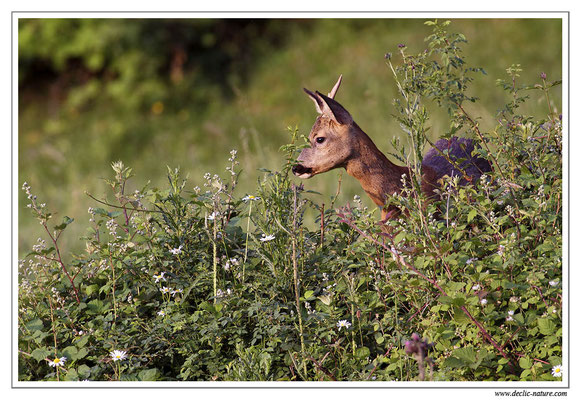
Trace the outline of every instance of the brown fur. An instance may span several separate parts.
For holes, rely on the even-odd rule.
[[[317,174],[322,173],[334,168],[344,167],[348,174],[357,179],[366,193],[374,203],[381,207],[385,206],[387,197],[400,192],[402,187],[402,175],[410,176],[408,167],[395,165],[380,151],[369,137],[353,120],[349,113],[338,103],[330,97],[325,96],[318,92],[314,93],[304,89],[315,103],[319,115],[309,135],[311,147],[303,150],[297,160],[297,164],[293,169],[294,174],[303,178],[309,178]],[[422,170],[422,190],[428,199],[433,197],[437,178],[436,174],[430,167],[424,166]],[[382,210],[382,221],[397,217],[399,213],[397,208],[392,206]],[[340,83],[341,77],[330,94],[335,94]],[[320,138],[324,141],[319,143]]]

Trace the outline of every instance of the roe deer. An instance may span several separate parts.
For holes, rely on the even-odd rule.
[[[303,89],[313,101],[319,114],[309,135],[310,147],[303,150],[297,159],[297,164],[291,169],[295,175],[305,179],[341,166],[346,169],[347,173],[357,179],[366,193],[378,206],[382,207],[382,221],[396,217],[400,211],[394,206],[384,207],[388,196],[401,192],[402,182],[402,175],[410,175],[409,167],[395,165],[380,151],[369,137],[355,122],[347,110],[334,99],[342,80],[342,74],[327,97],[318,91],[314,93],[307,89]],[[441,151],[448,150],[448,157],[465,172],[463,174],[435,149],[430,149],[423,159],[421,189],[429,200],[435,196],[434,190],[438,187],[438,180],[444,176],[463,176],[461,184],[478,180],[482,173],[492,170],[490,163],[485,159],[471,156],[475,143],[470,139],[453,137],[449,139],[441,139],[434,145]]]

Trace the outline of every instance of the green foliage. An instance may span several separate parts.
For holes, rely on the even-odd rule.
[[[434,101],[449,113],[451,133],[472,136],[482,146],[475,151],[492,161],[494,170],[473,185],[459,186],[457,178],[442,180],[438,199],[426,205],[413,179],[391,203],[405,210],[405,217],[388,222],[389,234],[379,228],[377,210],[369,210],[357,196],[349,207],[338,211],[317,203],[320,195],[295,185],[288,174],[299,149],[297,129],[289,129],[292,142],[282,148],[286,159],[280,171],[263,170],[253,193],[237,194],[240,172],[235,150],[229,156],[225,177],[206,173],[201,187],[191,185],[177,169],[168,168],[164,190],[148,184],[138,190],[128,190],[134,173],[121,162],[113,163],[114,177],[107,181],[111,199],[91,196],[96,205],[89,209],[90,226],[84,239],[86,251],[65,262],[61,256],[61,235],[80,220],[67,217],[53,225],[52,214],[38,201],[27,182],[23,185],[30,207],[48,238],[37,243],[19,266],[19,380],[414,380],[419,379],[476,381],[499,380],[554,380],[551,368],[562,363],[562,128],[548,91],[553,84],[543,74],[540,85],[520,85],[513,67],[499,85],[508,95],[508,103],[499,109],[496,127],[484,131],[463,104],[477,100],[466,92],[479,69],[467,66],[460,49],[465,37],[447,32],[447,24],[435,21],[426,52],[411,56],[400,46],[401,59],[388,59],[398,85],[397,116],[411,144],[410,156],[400,144],[396,154],[419,172],[429,119],[425,103]],[[518,114],[529,98],[537,94],[549,107],[544,119]],[[305,222],[307,211],[319,216],[312,225]],[[112,351],[126,351],[127,358],[113,360]],[[409,338],[425,348],[414,352]]]

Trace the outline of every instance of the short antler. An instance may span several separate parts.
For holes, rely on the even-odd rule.
[[[338,80],[331,91],[328,95],[329,98],[334,99],[335,96],[338,90],[342,80],[342,74],[341,74],[338,79]]]

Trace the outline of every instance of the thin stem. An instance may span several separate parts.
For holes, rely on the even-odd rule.
[[[217,299],[217,242],[216,244],[217,238],[217,217],[214,218],[213,235],[213,239],[212,243],[213,251],[213,283],[214,299],[214,303],[216,303]]]
[[[113,281],[112,282],[112,298],[114,309],[114,321],[116,321],[117,315],[117,308],[115,292],[116,279],[115,268],[110,252],[109,254],[109,261],[111,265]]]
[[[61,256],[59,247],[56,239],[50,232],[47,225],[46,221],[43,221],[43,226],[45,230],[50,238],[55,248],[56,253],[58,262],[62,269],[72,286],[77,303],[81,303],[78,295],[78,290],[75,285],[74,281],[68,272],[65,266]]]
[[[306,352],[305,351],[303,332],[302,316],[300,308],[300,291],[298,270],[296,250],[297,232],[296,233],[297,225],[297,187],[293,184],[293,223],[292,246],[292,253],[293,273],[295,293],[295,299],[299,324],[299,331],[301,346],[303,372],[305,377],[307,376],[305,357]]]
[[[247,223],[247,231],[245,247],[245,252],[244,259],[242,267],[242,282],[244,282],[245,270],[245,266],[247,258],[248,250],[248,243],[250,228],[250,222],[252,210],[252,200],[249,200],[249,211]]]

